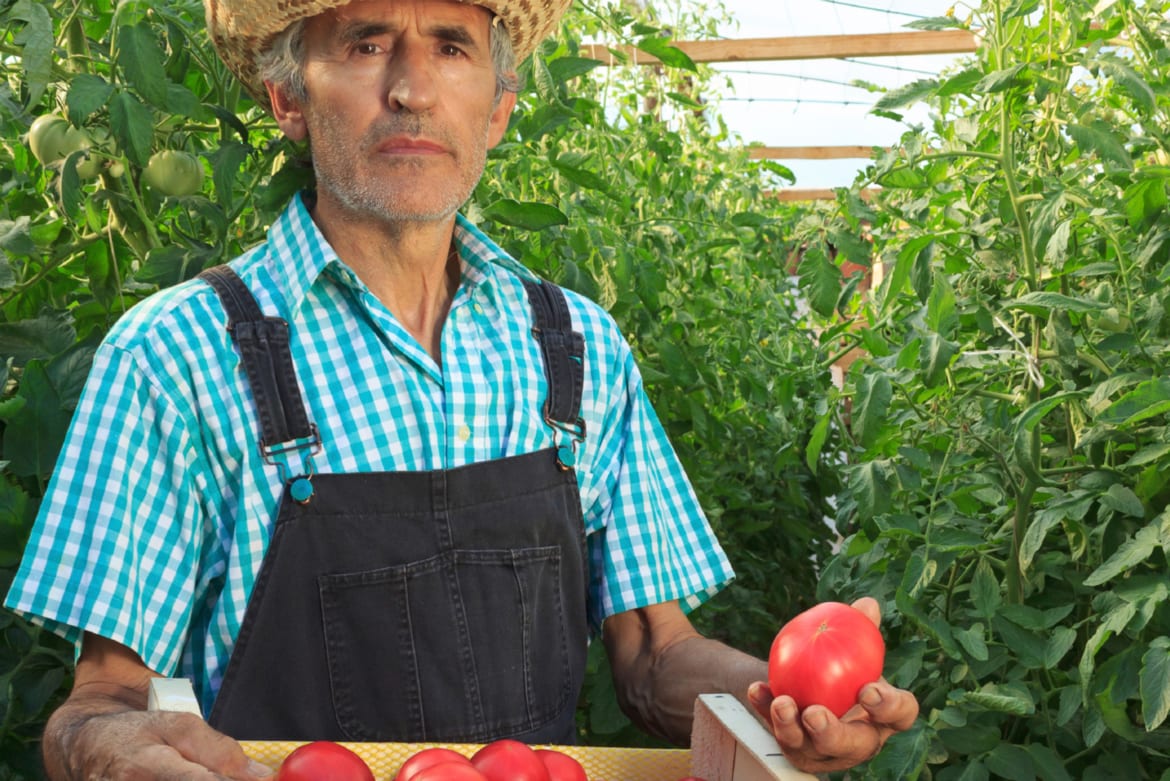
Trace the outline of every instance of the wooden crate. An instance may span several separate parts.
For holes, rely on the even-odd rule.
[[[706,694],[697,698],[691,749],[642,749],[583,746],[554,746],[582,763],[591,781],[672,781],[691,775],[710,781],[816,781],[816,777],[797,770],[783,757],[773,737],[736,697],[724,694]],[[470,757],[481,746],[474,744],[399,743],[342,743],[363,757],[379,781],[391,781],[401,764],[414,753],[424,748],[442,744]],[[190,683],[181,679],[155,679],[150,687],[149,708],[157,710],[175,710],[201,713]],[[268,741],[245,741],[242,745],[250,757],[274,768],[302,742]]]

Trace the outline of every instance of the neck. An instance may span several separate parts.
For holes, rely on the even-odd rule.
[[[437,363],[441,363],[440,350],[441,331],[460,280],[460,263],[453,244],[454,215],[436,222],[380,223],[360,218],[355,219],[336,214],[320,201],[313,210],[314,220],[339,257],[402,324]]]

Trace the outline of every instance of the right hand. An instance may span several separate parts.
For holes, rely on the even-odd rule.
[[[69,746],[70,777],[133,781],[137,779],[181,779],[193,781],[210,781],[214,779],[232,779],[236,781],[255,781],[272,776],[271,769],[250,759],[237,741],[213,729],[202,718],[190,713],[155,711],[123,711],[90,716],[78,725]]]
[[[54,781],[101,779],[107,781],[170,779],[197,781],[224,779],[255,781],[272,776],[272,769],[251,760],[237,741],[213,729],[200,717],[191,713],[146,710],[150,680],[157,676],[132,649],[112,640],[86,633],[77,663],[71,696],[48,718],[41,745],[48,777]]]

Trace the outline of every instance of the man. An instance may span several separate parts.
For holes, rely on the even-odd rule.
[[[255,778],[270,772],[247,761],[236,738],[482,741],[510,735],[534,742],[570,742],[590,625],[601,632],[626,712],[647,730],[685,744],[695,696],[702,691],[732,691],[754,704],[796,765],[815,771],[851,766],[872,756],[890,733],[910,726],[918,711],[913,697],[880,681],[863,689],[855,716],[842,723],[817,705],[799,715],[789,697],[771,699],[764,663],[697,634],[684,615],[732,575],[645,395],[629,349],[611,319],[593,303],[538,281],[456,213],[482,174],[487,149],[501,141],[514,103],[514,63],[552,30],[569,0],[280,2],[207,0],[208,27],[226,62],[268,107],[286,136],[311,142],[317,190],[296,197],[261,246],[213,273],[163,292],[134,309],[112,329],[99,354],[8,604],[81,644],[73,693],[47,724],[43,749],[51,778]],[[163,673],[192,678],[210,724],[187,715],[143,711],[149,679]],[[875,602],[861,604],[878,621]]]

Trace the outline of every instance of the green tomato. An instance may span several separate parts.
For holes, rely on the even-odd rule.
[[[38,116],[31,125],[28,134],[28,144],[34,156],[43,166],[58,162],[73,152],[92,146],[92,141],[86,131],[73,127],[62,117],[49,114]]]
[[[152,155],[143,173],[143,182],[164,195],[173,196],[185,196],[201,191],[204,177],[204,170],[198,159],[191,154],[175,150],[163,150]]]

